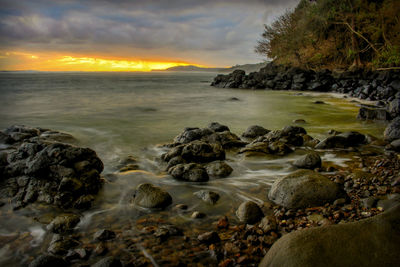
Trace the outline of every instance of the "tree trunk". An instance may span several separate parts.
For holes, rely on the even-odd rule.
[[[354,67],[357,68],[361,66],[361,61],[359,51],[358,42],[356,34],[353,32],[351,33],[352,49],[355,54],[354,56],[354,60],[352,65],[353,69]],[[356,32],[355,21],[354,15],[351,19],[351,28],[355,30]]]

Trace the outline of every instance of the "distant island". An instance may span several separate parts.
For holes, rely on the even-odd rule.
[[[154,71],[163,71],[161,72],[167,71],[188,72],[196,71],[197,72],[217,72],[228,73],[233,71],[239,69],[243,70],[248,73],[252,72],[256,72],[267,65],[269,63],[267,62],[261,62],[263,63],[249,64],[237,65],[227,68],[208,68],[198,67],[193,65],[183,66],[177,66],[168,68],[164,70],[151,70]]]

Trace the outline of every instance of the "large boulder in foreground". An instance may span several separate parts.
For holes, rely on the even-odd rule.
[[[104,165],[93,150],[72,145],[64,142],[74,140],[70,135],[46,129],[21,126],[12,126],[2,133],[6,141],[14,140],[11,145],[3,144],[1,148],[0,176],[4,182],[0,189],[0,198],[10,199],[15,209],[23,207],[28,204],[37,201],[56,205],[63,208],[88,208],[91,203],[83,203],[93,199],[92,195],[97,193],[102,184],[100,176]]]
[[[386,128],[384,132],[384,139],[389,142],[394,141],[392,140],[400,139],[400,117],[398,117],[392,121]]]
[[[400,259],[400,204],[384,213],[367,219],[356,222],[320,227],[297,231],[291,233],[284,236],[275,243],[268,252],[262,261],[259,266],[265,267],[305,266],[323,266],[328,267],[345,266],[398,266]]]
[[[162,209],[168,207],[172,202],[172,198],[168,192],[159,187],[153,185],[149,183],[145,183],[139,185],[136,190],[134,195],[133,202],[138,205],[145,208],[153,208]]]
[[[268,198],[276,204],[289,208],[303,208],[323,205],[328,202],[332,202],[343,195],[342,191],[338,185],[319,173],[309,170],[301,169],[303,170],[298,170],[284,177],[277,179],[273,184],[268,194]]]

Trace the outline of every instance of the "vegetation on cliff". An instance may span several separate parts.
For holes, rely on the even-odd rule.
[[[400,66],[400,5],[398,0],[301,0],[297,7],[292,11],[288,11],[277,19],[270,25],[266,25],[262,37],[255,49],[257,53],[265,55],[278,63],[311,68],[349,68],[354,67],[391,68]]]

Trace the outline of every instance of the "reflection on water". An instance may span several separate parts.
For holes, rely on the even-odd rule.
[[[184,227],[206,228],[222,214],[228,214],[233,221],[232,213],[243,200],[252,200],[261,203],[266,200],[268,189],[276,179],[293,171],[292,162],[307,151],[301,150],[284,157],[245,158],[230,152],[227,161],[234,170],[230,177],[223,179],[215,179],[203,184],[194,184],[175,181],[163,171],[156,159],[162,153],[155,145],[169,142],[186,127],[204,127],[214,120],[230,127],[231,131],[239,135],[250,125],[257,124],[269,129],[279,129],[297,119],[303,119],[307,122],[303,126],[311,135],[321,139],[330,128],[341,131],[355,130],[377,136],[381,136],[383,125],[356,121],[355,117],[358,109],[350,100],[325,94],[309,95],[296,95],[292,92],[258,91],[231,89],[215,89],[202,81],[212,81],[214,73],[44,73],[23,74],[0,73],[0,128],[5,128],[13,124],[21,124],[58,130],[70,133],[80,140],[81,145],[93,148],[105,164],[104,174],[114,173],[114,181],[105,184],[92,210],[85,212],[76,230],[89,236],[98,228],[106,227],[116,229],[128,226],[134,229],[135,219],[150,212],[134,207],[129,200],[135,187],[140,183],[149,182],[163,187],[172,195],[174,204],[184,203],[190,207],[186,212],[171,209],[157,213]],[[0,209],[0,241],[5,240],[11,235],[27,233],[28,247],[20,253],[2,243],[0,258],[16,257],[20,254],[35,254],[48,244],[50,238],[43,228],[43,214],[55,214],[50,210],[40,207],[31,211],[9,212],[4,207]],[[201,188],[218,192],[222,198],[212,208],[192,195]],[[141,170],[118,174],[116,165],[130,154],[136,157]],[[351,156],[342,157],[332,152],[320,153],[323,160],[343,167]],[[207,213],[205,220],[193,220],[190,216],[194,210]],[[314,105],[314,100],[323,100],[325,104]],[[240,100],[231,101],[234,96]]]

